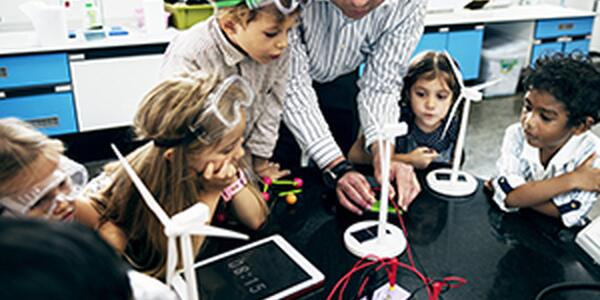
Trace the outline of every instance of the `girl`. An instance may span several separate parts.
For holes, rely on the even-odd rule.
[[[290,174],[289,170],[280,170],[279,165],[269,162],[274,150],[283,109],[288,67],[288,32],[296,26],[299,13],[297,0],[275,0],[237,1],[215,1],[219,9],[216,15],[179,34],[170,44],[165,53],[165,58],[160,72],[162,78],[167,78],[171,75],[201,70],[210,74],[218,72],[224,76],[236,74],[247,79],[256,95],[256,100],[250,109],[247,121],[245,149],[252,154],[254,170],[262,176],[277,178]]]
[[[175,77],[161,83],[148,93],[142,102],[134,121],[134,126],[139,138],[151,140],[126,158],[166,212],[171,216],[200,201],[208,205],[212,219],[222,195],[241,222],[253,229],[259,228],[265,220],[268,213],[266,206],[258,191],[246,181],[240,166],[244,151],[242,147],[245,126],[246,110],[253,100],[253,93],[245,80],[238,76],[232,76],[221,82],[214,76],[208,76],[204,73]],[[162,278],[165,274],[167,251],[167,241],[162,225],[145,203],[120,165],[112,164],[105,168],[104,180],[108,185],[92,197],[101,217],[98,229],[103,237],[125,256],[133,267],[152,276]],[[193,247],[198,254],[203,238],[195,238]]]
[[[423,169],[429,166],[432,161],[447,163],[451,162],[454,147],[458,132],[458,116],[452,119],[446,135],[442,136],[449,111],[460,92],[460,87],[449,63],[448,57],[442,52],[427,51],[420,54],[414,58],[404,79],[404,84],[400,106],[401,110],[401,122],[407,122],[409,130],[407,135],[396,138],[396,154],[392,155],[392,159],[410,164],[419,169]],[[366,153],[364,149],[364,136],[361,136],[352,147],[349,153],[349,159],[356,163],[367,164],[371,162],[370,154]]]
[[[77,220],[89,226],[94,226],[94,214],[90,207],[83,202],[75,199],[81,188],[87,181],[87,171],[83,166],[63,156],[64,148],[62,142],[56,139],[50,139],[27,123],[14,118],[0,119],[0,185],[0,215],[5,216],[40,218],[64,221]]]

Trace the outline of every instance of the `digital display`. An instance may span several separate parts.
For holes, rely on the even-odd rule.
[[[309,275],[299,266],[279,247],[271,241],[260,245],[196,268],[200,298],[204,300],[211,299],[262,299],[275,294],[310,279]]]

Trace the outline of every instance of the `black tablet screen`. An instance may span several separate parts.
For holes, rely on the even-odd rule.
[[[310,278],[310,276],[282,251],[274,242],[271,241],[200,267],[196,268],[200,296],[202,300],[213,299],[262,299],[284,290]]]

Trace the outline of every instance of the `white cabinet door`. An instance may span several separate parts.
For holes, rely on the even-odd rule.
[[[85,59],[76,55],[71,55],[71,67],[73,88],[80,131],[89,131],[131,125],[139,103],[147,92],[158,83],[159,71],[163,55],[159,54],[90,59]]]

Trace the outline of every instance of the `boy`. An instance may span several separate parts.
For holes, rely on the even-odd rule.
[[[491,180],[494,192],[494,200],[504,211],[514,211],[520,208],[528,207],[546,215],[560,218],[566,227],[579,226],[586,224],[586,216],[600,192],[600,171],[596,154],[600,151],[600,140],[588,129],[600,119],[600,73],[592,64],[588,58],[578,54],[570,55],[556,54],[549,57],[543,57],[537,60],[533,69],[528,70],[523,84],[527,89],[519,123],[514,124],[507,128],[497,166],[499,175]]]
[[[288,170],[280,170],[278,165],[269,163],[277,139],[283,106],[288,68],[288,32],[296,25],[298,13],[296,0],[253,1],[255,9],[250,9],[243,1],[231,7],[220,8],[217,15],[197,24],[179,35],[169,44],[161,70],[162,78],[181,73],[202,70],[210,74],[220,72],[223,78],[236,74],[243,76],[249,81],[256,94],[256,100],[250,111],[245,134],[245,148],[253,155],[253,166],[259,175],[276,178],[290,174]],[[217,2],[217,6],[228,5]]]

